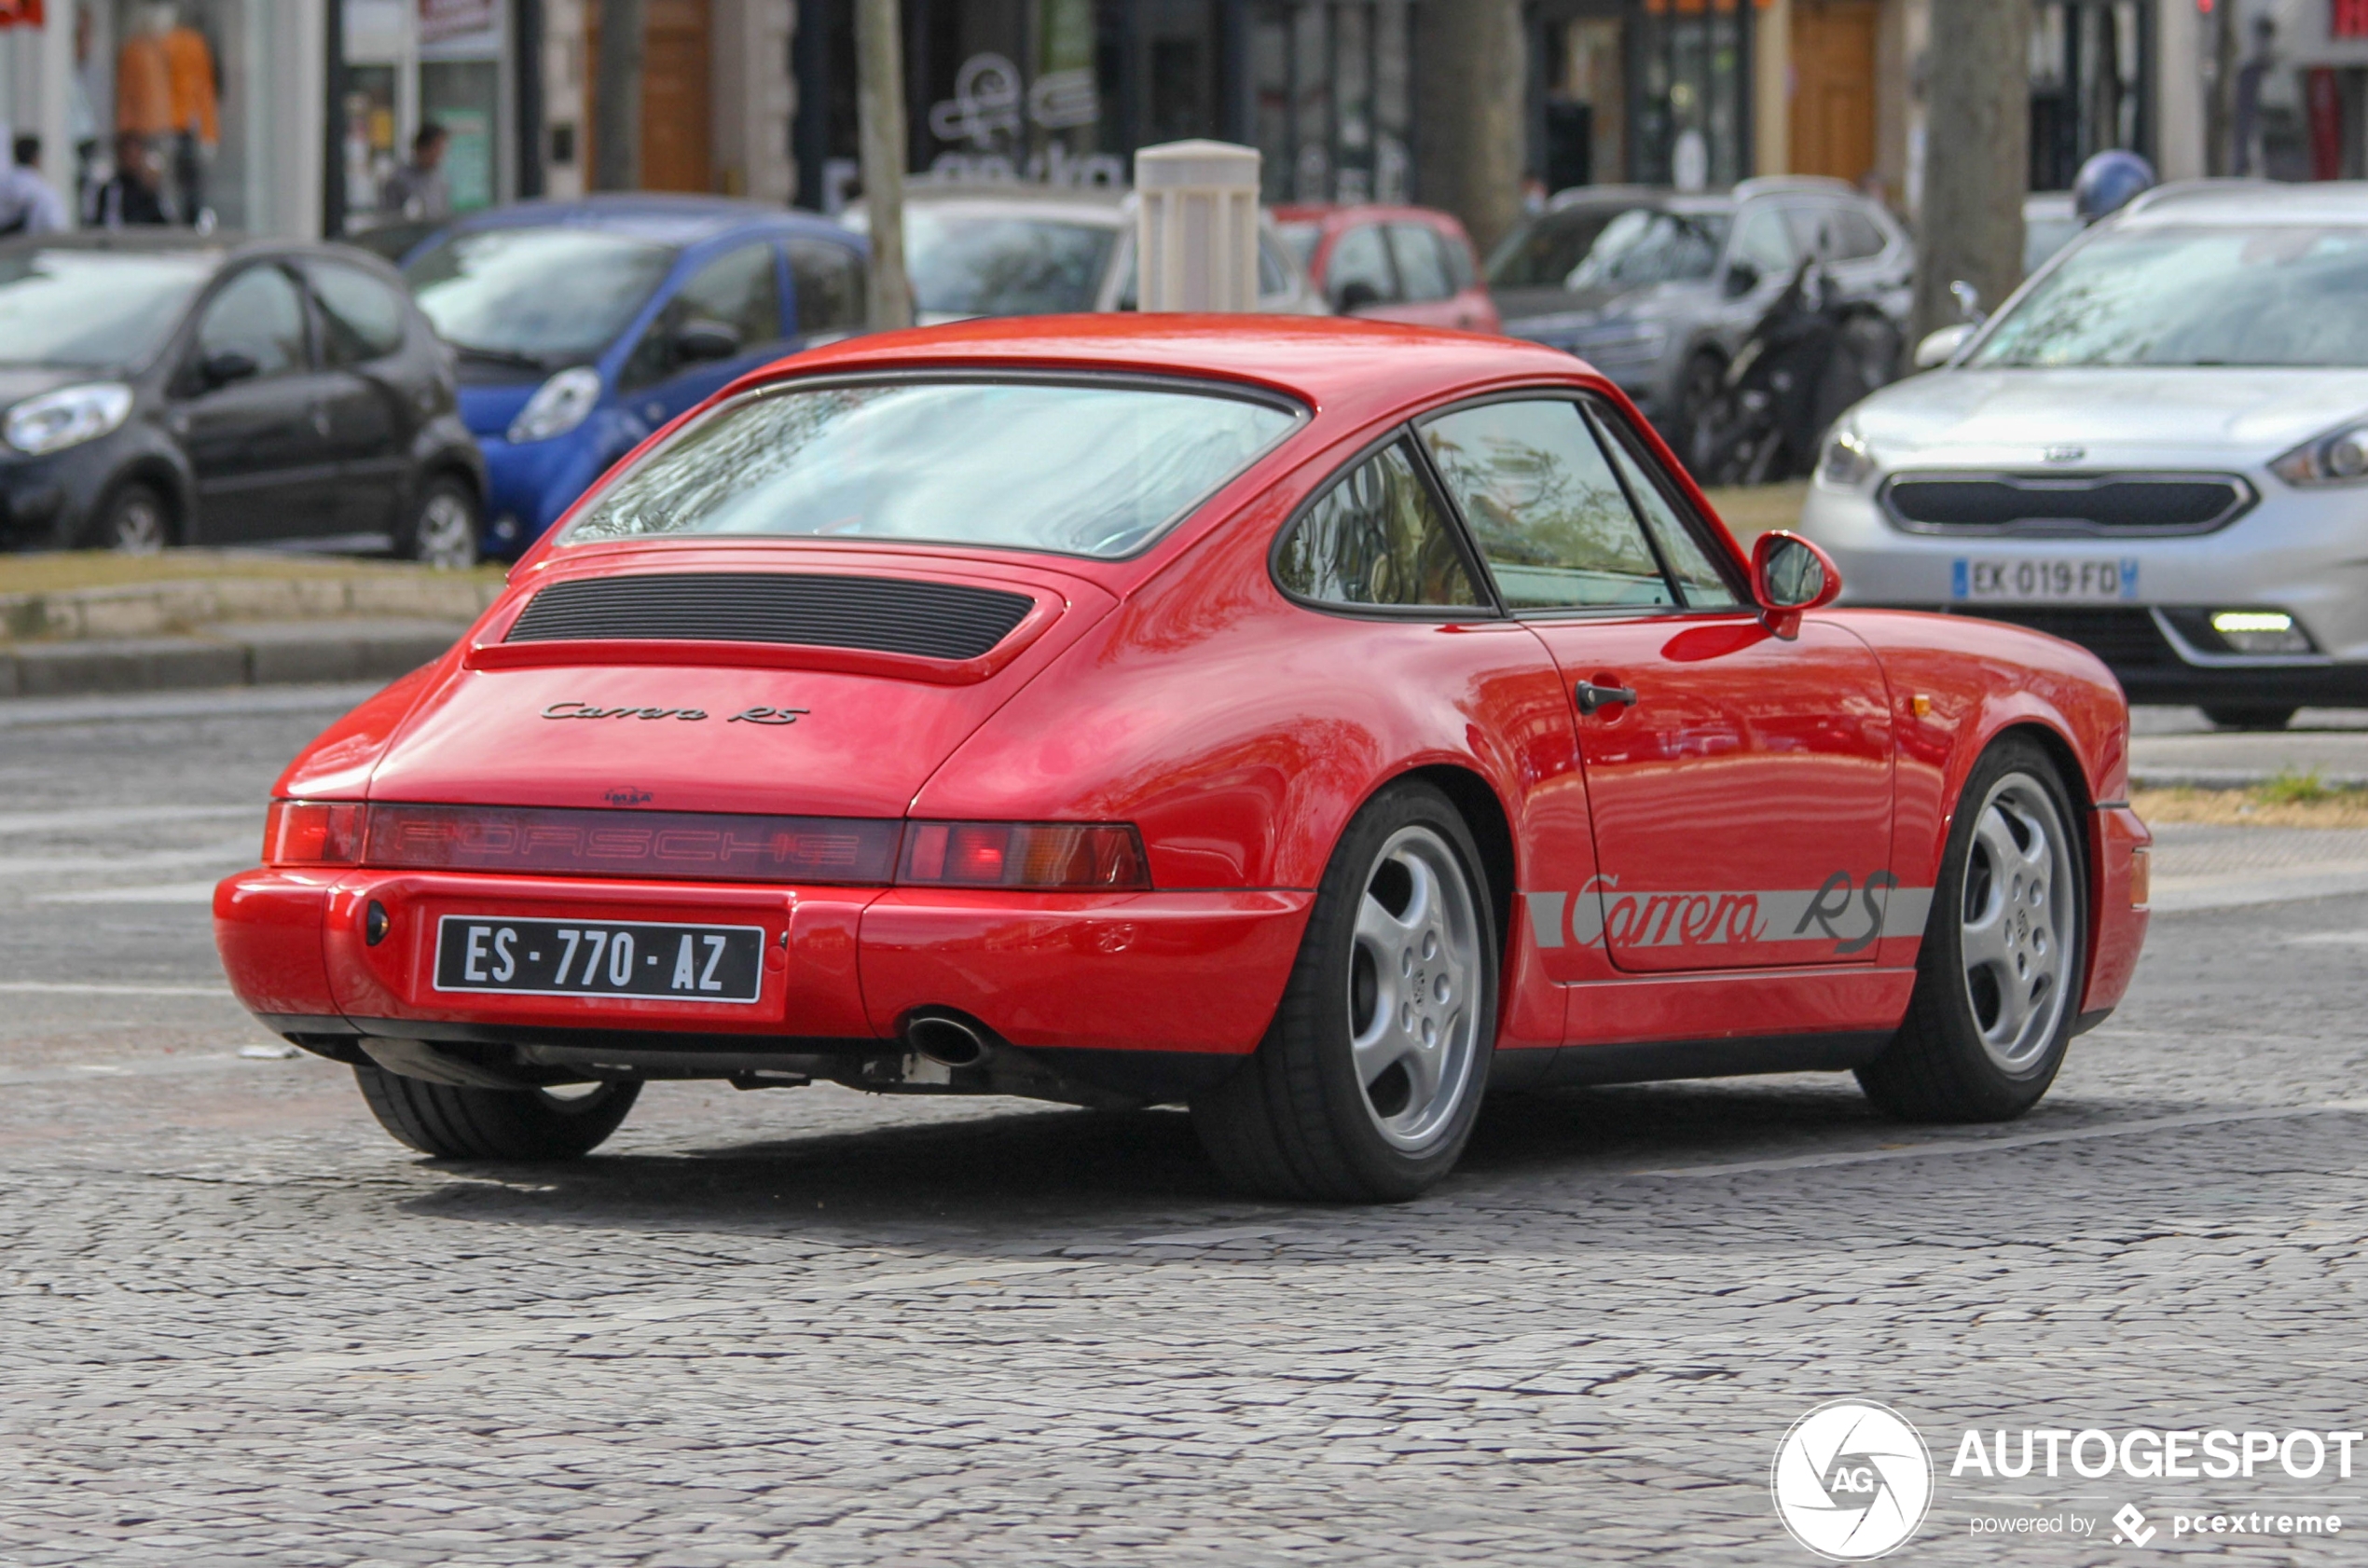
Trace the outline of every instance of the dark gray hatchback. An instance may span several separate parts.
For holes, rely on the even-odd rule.
[[[219,236],[103,233],[0,244],[0,538],[14,547],[89,547],[147,552],[172,544],[348,539],[449,567],[474,561],[484,491],[482,457],[457,415],[452,364],[395,273],[378,258],[346,247],[284,242],[241,243]]]

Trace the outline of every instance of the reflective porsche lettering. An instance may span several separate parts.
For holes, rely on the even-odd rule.
[[[1921,935],[1934,889],[1903,887],[1892,872],[1878,870],[1861,879],[1838,870],[1815,889],[1757,890],[1622,890],[1618,877],[1592,876],[1575,892],[1535,891],[1525,894],[1539,947],[1605,945],[1629,948],[1789,942],[1832,943],[1835,956],[1847,956],[1865,950],[1881,937]]]

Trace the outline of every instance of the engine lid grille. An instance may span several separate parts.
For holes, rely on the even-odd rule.
[[[2251,506],[2255,494],[2241,477],[2221,475],[1896,475],[1884,486],[1882,502],[1893,523],[1911,532],[1972,536],[2092,537],[2200,534],[2224,527]]]
[[[598,577],[556,584],[536,593],[503,640],[510,643],[580,640],[689,640],[787,644],[851,649],[956,661],[981,658],[1009,636],[1033,610],[1036,600],[1023,593],[919,580],[816,574],[695,572]]]

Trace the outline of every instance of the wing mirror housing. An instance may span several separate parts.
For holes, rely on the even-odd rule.
[[[674,335],[674,348],[678,363],[701,363],[733,358],[741,351],[742,342],[739,332],[728,324],[711,320],[695,319],[684,323]]]
[[[1342,288],[1335,301],[1335,309],[1339,314],[1353,315],[1382,303],[1380,291],[1367,280],[1352,280]]]
[[[1913,358],[1914,367],[1920,371],[1940,367],[1951,362],[1972,337],[1977,329],[1974,323],[1966,323],[1944,327],[1928,335],[1918,343]]]
[[[1729,262],[1725,275],[1724,293],[1728,298],[1739,298],[1748,295],[1757,288],[1763,280],[1759,268],[1747,260],[1738,259]]]
[[[200,375],[209,390],[255,377],[258,373],[259,365],[254,357],[240,350],[225,349],[207,354],[200,364]]]
[[[1754,547],[1752,564],[1753,588],[1771,634],[1788,640],[1797,636],[1803,613],[1831,604],[1842,590],[1841,575],[1830,557],[1812,542],[1788,530],[1775,530],[1760,535]]]

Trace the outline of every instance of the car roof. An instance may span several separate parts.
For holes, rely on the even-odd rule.
[[[1638,185],[1583,186],[1565,188],[1550,197],[1546,210],[1555,212],[1582,207],[1654,205],[1687,213],[1729,212],[1742,202],[1779,195],[1817,196],[1868,201],[1872,199],[1843,180],[1813,175],[1777,175],[1749,178],[1725,190],[1681,192],[1673,187]]]
[[[1060,187],[1020,182],[941,181],[916,180],[904,190],[904,203],[943,212],[1021,217],[1118,228],[1131,221],[1132,191],[1119,187]],[[860,219],[865,212],[864,202],[850,203],[849,212]]]
[[[2141,192],[2113,221],[2114,227],[2177,225],[2349,224],[2368,223],[2368,181],[2291,183],[2229,179],[2181,181]]]
[[[617,193],[571,199],[520,202],[468,214],[451,226],[455,231],[475,232],[497,228],[553,226],[587,227],[671,244],[688,246],[747,229],[801,229],[820,237],[847,239],[846,229],[818,215],[724,198],[661,193]]]

